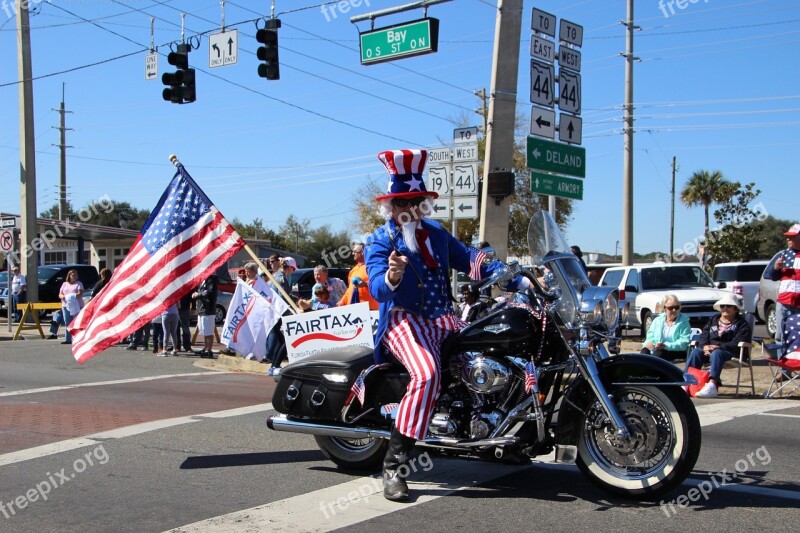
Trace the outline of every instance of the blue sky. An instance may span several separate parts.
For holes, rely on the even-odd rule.
[[[31,17],[34,77],[95,63],[102,64],[34,81],[39,212],[57,201],[58,164],[57,112],[64,82],[68,114],[68,196],[77,208],[105,194],[151,210],[174,173],[166,157],[174,152],[226,216],[247,222],[257,217],[274,230],[291,214],[340,231],[352,226],[350,206],[354,191],[368,180],[385,181],[376,153],[385,149],[440,146],[451,139],[454,126],[479,124],[477,89],[489,88],[496,7],[494,0],[459,0],[430,7],[428,15],[440,19],[439,53],[371,66],[359,64],[358,29],[368,30],[368,23],[350,24],[349,16],[408,2],[351,0],[348,13],[323,13],[317,0],[277,0],[275,8],[283,23],[280,33],[280,81],[258,78],[254,22],[239,25],[238,64],[209,70],[207,35],[189,58],[197,69],[197,102],[179,107],[161,100],[162,82],[144,80],[145,49],[150,45],[150,15],[155,17],[155,43],[168,54],[166,43],[180,40],[180,11],[186,11],[186,36],[220,29],[219,0],[57,0],[32,2],[37,12]],[[721,170],[729,180],[757,182],[765,211],[779,218],[798,219],[795,196],[800,152],[800,4],[796,0],[684,0],[679,3],[637,1],[635,54],[642,59],[635,67],[636,134],[634,146],[635,212],[635,252],[668,251],[671,157],[678,159],[677,190],[695,170]],[[582,59],[584,146],[588,152],[584,199],[576,203],[567,238],[587,250],[614,253],[616,241],[621,241],[622,147],[621,123],[624,88],[624,0],[541,0],[534,6],[585,26]],[[0,211],[19,212],[19,140],[15,21],[0,5],[0,130]],[[529,121],[529,45],[532,2],[524,1],[517,113]],[[675,242],[678,247],[702,233],[703,211],[677,204]],[[229,25],[268,15],[266,0],[233,0],[225,3],[225,21]],[[377,27],[423,17],[419,10],[376,20]],[[173,69],[162,55],[158,75]]]

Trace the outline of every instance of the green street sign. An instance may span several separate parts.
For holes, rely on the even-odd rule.
[[[539,170],[585,178],[586,167],[585,148],[563,144],[531,136],[527,137],[527,167],[535,170]]]
[[[574,199],[583,200],[583,180],[535,172],[531,172],[531,190],[535,193]]]
[[[439,20],[434,18],[427,18],[361,33],[360,34],[361,65],[367,65],[434,52],[438,50],[438,38]]]

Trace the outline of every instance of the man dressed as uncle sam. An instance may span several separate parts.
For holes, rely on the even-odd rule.
[[[384,496],[391,501],[408,499],[408,488],[400,468],[408,459],[408,454],[416,441],[425,437],[434,406],[440,391],[441,372],[440,351],[442,343],[449,334],[466,326],[454,313],[448,279],[448,271],[452,268],[469,274],[472,279],[478,280],[502,265],[499,261],[483,267],[484,252],[461,243],[438,223],[423,218],[431,209],[425,200],[438,198],[438,194],[426,190],[422,175],[427,157],[426,150],[391,150],[377,155],[390,174],[387,193],[376,198],[387,223],[374,232],[374,238],[365,251],[370,293],[379,303],[379,321],[375,339],[377,362],[382,362],[384,348],[404,365],[411,377],[406,392],[399,406],[383,467]]]

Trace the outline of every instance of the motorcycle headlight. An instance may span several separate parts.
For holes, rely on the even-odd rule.
[[[585,324],[595,326],[600,324],[603,319],[603,302],[597,299],[583,300],[580,306],[580,315],[581,319]]]
[[[603,322],[608,329],[613,331],[616,327],[619,314],[619,303],[615,292],[610,292],[606,297],[603,303]]]

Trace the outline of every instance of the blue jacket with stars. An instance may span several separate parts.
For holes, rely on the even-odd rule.
[[[397,307],[430,319],[453,313],[447,274],[451,268],[461,272],[477,274],[473,279],[482,279],[495,269],[504,266],[499,261],[486,265],[479,265],[482,254],[479,250],[467,246],[459,241],[438,223],[424,219],[419,222],[428,232],[432,250],[439,267],[432,270],[425,265],[421,254],[411,252],[405,244],[401,229],[392,219],[373,233],[373,240],[367,243],[365,258],[369,281],[369,291],[379,304],[379,320],[375,338],[375,358],[378,363],[383,362],[381,340],[387,329],[389,312],[392,308]],[[392,250],[407,257],[409,261],[399,285],[393,291],[385,282]]]

